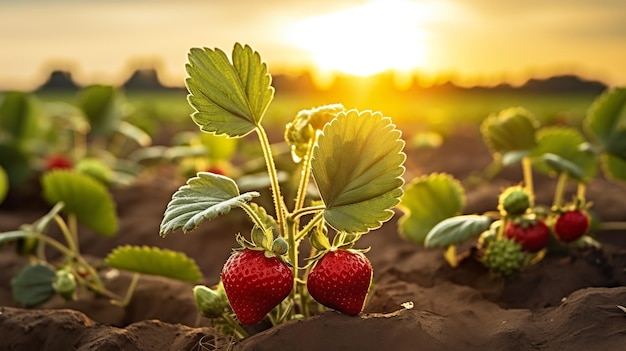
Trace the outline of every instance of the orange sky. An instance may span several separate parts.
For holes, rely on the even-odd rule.
[[[131,65],[158,66],[165,84],[182,85],[187,51],[196,46],[218,47],[229,53],[235,42],[249,44],[260,53],[274,73],[316,66],[321,73],[336,70],[352,70],[365,73],[391,67],[417,71],[429,78],[442,74],[461,84],[494,84],[503,80],[519,84],[529,76],[545,77],[552,74],[576,73],[588,78],[600,79],[612,85],[626,85],[626,0],[532,0],[522,1],[458,0],[384,0],[376,1],[354,0],[176,0],[2,0],[0,4],[0,89],[33,89],[52,68],[71,69],[78,83],[119,83],[129,76]]]

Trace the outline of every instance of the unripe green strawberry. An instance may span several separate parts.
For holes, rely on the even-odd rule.
[[[223,295],[223,291],[215,290],[202,285],[198,285],[193,288],[193,293],[196,305],[201,315],[208,318],[216,318],[221,316],[227,306],[227,301],[225,295]]]
[[[523,187],[519,186],[514,186],[506,189],[499,197],[499,203],[498,207],[501,212],[505,215],[519,215],[524,214],[531,205],[531,198],[527,191]]]
[[[514,241],[505,239],[492,242],[486,250],[482,260],[484,265],[492,272],[501,276],[508,276],[521,270],[523,266],[525,256],[520,245]]]
[[[364,254],[353,250],[338,249],[326,252],[309,273],[307,280],[307,288],[311,296],[317,301],[323,305],[349,315],[357,315],[362,311],[372,279],[372,268],[371,264]]]
[[[73,274],[69,271],[65,269],[61,269],[56,272],[55,278],[52,284],[53,289],[66,300],[74,300],[76,296],[75,294],[77,286],[76,280]]]
[[[566,243],[572,242],[578,239],[586,233],[589,227],[589,217],[585,210],[570,210],[559,215],[554,225],[554,230],[557,237],[562,241]]]
[[[222,270],[221,277],[228,300],[239,322],[244,325],[250,325],[258,323],[269,312],[289,295],[293,287],[293,274],[291,268],[276,256],[266,257],[265,251],[246,248],[230,256]]]

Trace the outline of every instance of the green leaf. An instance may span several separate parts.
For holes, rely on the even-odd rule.
[[[55,170],[42,175],[43,198],[50,204],[64,203],[63,212],[75,214],[79,222],[99,234],[105,236],[111,236],[115,235],[118,229],[118,220],[114,202],[107,188],[101,183],[89,176],[72,170]]]
[[[29,94],[22,92],[5,92],[0,103],[0,143],[22,144],[26,141],[37,136],[41,126],[47,122],[38,107],[37,101],[35,97]],[[2,140],[8,138],[10,140]]]
[[[535,133],[538,123],[534,116],[530,112],[520,107],[502,110],[498,115],[493,114],[486,118],[481,125],[481,133],[486,144],[496,156],[512,152],[526,151],[535,147]]]
[[[152,139],[149,134],[142,129],[136,126],[125,121],[121,121],[118,126],[118,131],[129,139],[134,140],[138,144],[143,147],[147,147],[152,143]]]
[[[9,183],[7,174],[2,166],[0,166],[0,204],[2,203],[8,192],[9,187]]]
[[[172,199],[168,204],[160,226],[160,235],[165,236],[171,231],[181,228],[185,232],[193,230],[203,221],[212,219],[220,215],[228,213],[233,208],[239,207],[241,203],[247,202],[261,194],[257,192],[249,192],[240,195],[236,183],[228,177],[207,172],[199,172],[196,177],[190,178],[187,183],[174,193]]]
[[[570,177],[577,180],[582,182],[584,177],[583,170],[576,164],[572,162],[557,155],[549,153],[544,153],[541,158],[552,170],[559,174],[566,173]]]
[[[107,136],[117,130],[119,123],[124,116],[124,112],[122,106],[118,100],[118,93],[113,86],[103,85],[93,85],[84,88],[79,92],[78,105],[83,112],[90,125],[92,133],[102,136]]]
[[[606,91],[593,102],[588,111],[585,120],[586,131],[606,148],[613,142],[615,133],[623,131],[626,127],[626,113],[624,109],[626,102],[626,88],[621,87]]]
[[[404,213],[398,223],[400,234],[418,244],[423,244],[429,231],[438,223],[447,218],[460,214],[465,205],[465,192],[459,181],[451,175],[443,173],[437,173],[416,178],[407,186],[400,207]]]
[[[626,160],[613,156],[609,154],[604,154],[601,158],[602,166],[607,177],[613,181],[619,181],[626,182]]]
[[[0,144],[0,164],[6,171],[8,182],[10,187],[21,185],[25,183],[33,172],[30,162],[28,153],[17,145],[13,144]]]
[[[26,265],[11,281],[13,299],[25,307],[32,307],[45,302],[55,295],[55,291],[52,286],[53,281],[55,277],[55,271],[47,265],[42,264]]]
[[[473,237],[477,237],[483,232],[488,229],[492,221],[489,217],[481,215],[462,215],[445,219],[433,227],[429,232],[426,237],[424,244],[426,248],[441,247],[447,247],[453,245],[459,244],[468,239]]]
[[[194,260],[183,253],[155,247],[140,246],[133,246],[128,245],[115,248],[105,259],[105,263],[113,268],[145,274],[162,276],[179,280],[191,282],[197,282],[202,276],[200,270]]]
[[[324,217],[328,224],[338,231],[344,231],[350,233],[363,233],[379,227],[393,216],[392,208],[401,202],[405,155],[402,151],[405,143],[401,138],[401,133],[389,119],[378,112],[365,111],[360,113],[355,110],[346,112],[340,112],[335,119],[325,126],[313,151],[312,166],[312,173],[325,206]]]
[[[597,170],[598,158],[596,154],[591,150],[584,148],[586,141],[582,134],[577,129],[561,127],[544,127],[537,134],[537,147],[533,149],[530,155],[533,159],[534,166],[537,170],[545,173],[566,171],[573,178],[585,182],[595,177]],[[566,162],[559,162],[563,160]]]
[[[195,111],[192,115],[194,122],[199,125],[201,130],[207,132],[212,132],[219,135],[225,134],[231,137],[240,137],[248,134],[260,125],[262,118],[274,95],[274,89],[271,85],[271,77],[268,72],[267,65],[261,61],[260,55],[248,46],[243,47],[237,43],[234,47],[232,55],[233,64],[221,49],[197,48],[191,49],[188,58],[189,62],[186,66],[188,77],[185,82],[189,92],[188,101]]]

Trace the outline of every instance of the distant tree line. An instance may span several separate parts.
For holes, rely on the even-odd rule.
[[[490,87],[479,86],[469,87],[461,87],[449,82],[423,87],[415,81],[405,89],[398,89],[392,73],[383,73],[366,78],[338,75],[331,85],[322,90],[327,93],[341,93],[353,90],[356,86],[361,87],[366,83],[369,91],[382,91],[406,94],[429,92],[455,92],[478,91],[540,93],[589,93],[598,94],[606,89],[607,85],[599,81],[591,80],[586,80],[575,75],[559,75],[544,79],[530,79],[523,85],[516,87],[505,83]],[[182,81],[180,87],[166,87],[160,82],[156,69],[138,69],[120,86],[126,91],[152,91],[183,90]],[[272,84],[278,92],[305,93],[314,93],[320,91],[309,72],[296,75],[288,75],[280,74],[274,75]],[[81,87],[73,81],[71,72],[56,70],[51,72],[48,78],[36,91],[76,91]]]

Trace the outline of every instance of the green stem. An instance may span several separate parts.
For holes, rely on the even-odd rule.
[[[532,172],[532,163],[529,157],[523,157],[522,160],[522,166],[523,176],[525,187],[528,193],[531,194],[531,207],[535,206],[534,205],[534,188]]]
[[[86,283],[95,291],[103,295],[107,296],[111,296],[109,292],[105,289],[104,285],[91,265],[86,262],[82,256],[78,255],[78,253],[65,246],[58,241],[47,236],[38,233],[33,236],[43,242],[53,247],[63,254],[67,258],[71,260],[75,260],[83,267],[89,271],[89,275],[94,278],[94,283],[91,283],[85,280]]]
[[[310,230],[316,226],[323,220],[323,216],[324,212],[320,211],[298,232],[295,236],[295,240],[297,241],[301,240],[308,234]]]
[[[70,229],[67,224],[60,215],[55,215],[54,219],[59,227],[66,241],[70,251],[72,252],[71,256],[79,256],[79,250],[77,244],[75,240],[75,236]]]
[[[290,216],[296,220],[305,215],[318,213],[318,212],[322,211],[326,208],[323,204],[318,206],[311,206],[303,208],[301,208],[293,212],[292,212]]]
[[[287,231],[285,220],[285,206],[282,197],[275,163],[273,159],[271,147],[265,130],[259,125],[256,129],[261,145],[262,150],[266,161],[266,164],[271,183],[271,187],[277,220],[281,234],[284,236]]]
[[[263,227],[265,227],[265,223],[263,221],[247,202],[246,203],[242,202],[241,204],[240,202],[240,206],[252,220],[255,224],[261,228],[268,229]]]
[[[295,200],[294,213],[300,210],[304,205],[306,197],[306,192],[308,187],[311,171],[311,160],[312,150],[317,138],[316,136],[310,140],[307,147],[307,151],[302,160],[301,169],[301,174],[298,186],[297,195]],[[294,218],[298,218],[295,215]]]
[[[296,301],[297,283],[299,273],[298,254],[298,242],[296,238],[295,228],[296,229],[295,221],[290,215],[287,219],[287,242],[289,243],[288,256],[290,261],[292,265],[293,279],[292,289],[290,295],[290,300],[294,302]],[[290,314],[295,310],[293,308]]]
[[[583,202],[583,203],[585,202],[586,190],[586,184],[582,182],[579,182],[577,186],[577,199]]]
[[[553,202],[553,207],[557,208],[561,205],[563,197],[565,191],[565,187],[568,179],[568,174],[564,172],[559,175],[559,176],[555,190],[555,192]]]
[[[243,329],[239,323],[232,318],[229,313],[224,313],[222,316],[228,326],[230,326],[233,330],[236,336],[240,338],[241,339],[248,337],[248,333]]]
[[[126,295],[123,300],[119,301],[118,305],[122,307],[127,307],[130,302],[138,284],[139,279],[141,274],[137,273],[133,273],[132,279],[128,289]]]

